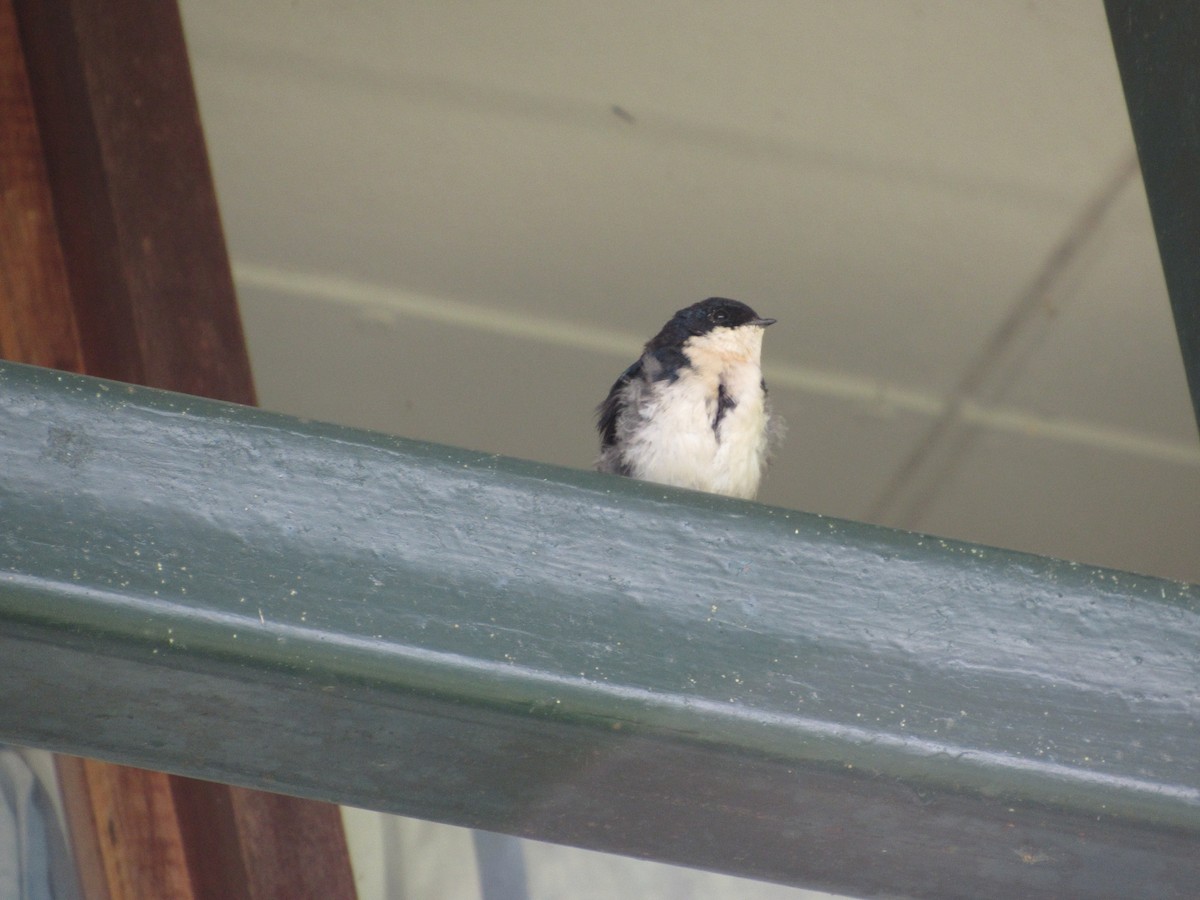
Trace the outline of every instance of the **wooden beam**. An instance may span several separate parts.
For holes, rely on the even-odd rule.
[[[11,0],[0,0],[0,356],[6,359],[79,372],[85,371],[55,220],[53,196],[49,188],[43,152]]]
[[[254,392],[176,3],[166,0],[57,0],[13,0],[50,182],[59,234],[89,374],[245,403],[254,403]]]
[[[158,0],[36,2],[0,0],[0,290],[0,354],[5,358],[252,404],[254,392],[176,5]],[[333,806],[62,756],[58,765],[75,853],[89,899],[294,897],[349,898],[355,893],[338,810]]]

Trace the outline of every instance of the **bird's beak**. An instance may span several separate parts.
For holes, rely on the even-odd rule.
[[[773,318],[754,318],[749,324],[764,328],[777,322],[777,319]]]

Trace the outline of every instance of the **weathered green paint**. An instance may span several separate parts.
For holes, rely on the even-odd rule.
[[[1200,206],[1200,5],[1174,0],[1105,0],[1107,14],[1141,166],[1196,417],[1200,425]]]
[[[1200,879],[1200,588],[391,437],[7,363],[0,374],[0,739],[444,821],[863,895],[980,898],[1190,896]]]

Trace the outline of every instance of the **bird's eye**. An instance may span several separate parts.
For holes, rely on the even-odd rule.
[[[728,319],[729,315],[727,311],[718,309],[711,314],[712,321],[716,323],[723,323]]]

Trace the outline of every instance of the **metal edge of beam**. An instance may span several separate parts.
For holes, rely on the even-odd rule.
[[[995,897],[1186,896],[1200,880],[1200,777],[1195,750],[1200,744],[1200,591],[1198,587],[284,417],[242,407],[24,366],[0,365],[0,673],[0,739],[210,779],[754,877],[870,896]]]
[[[1139,158],[1196,418],[1200,427],[1200,199],[1200,9],[1195,4],[1141,0],[1105,0],[1109,25]]]

